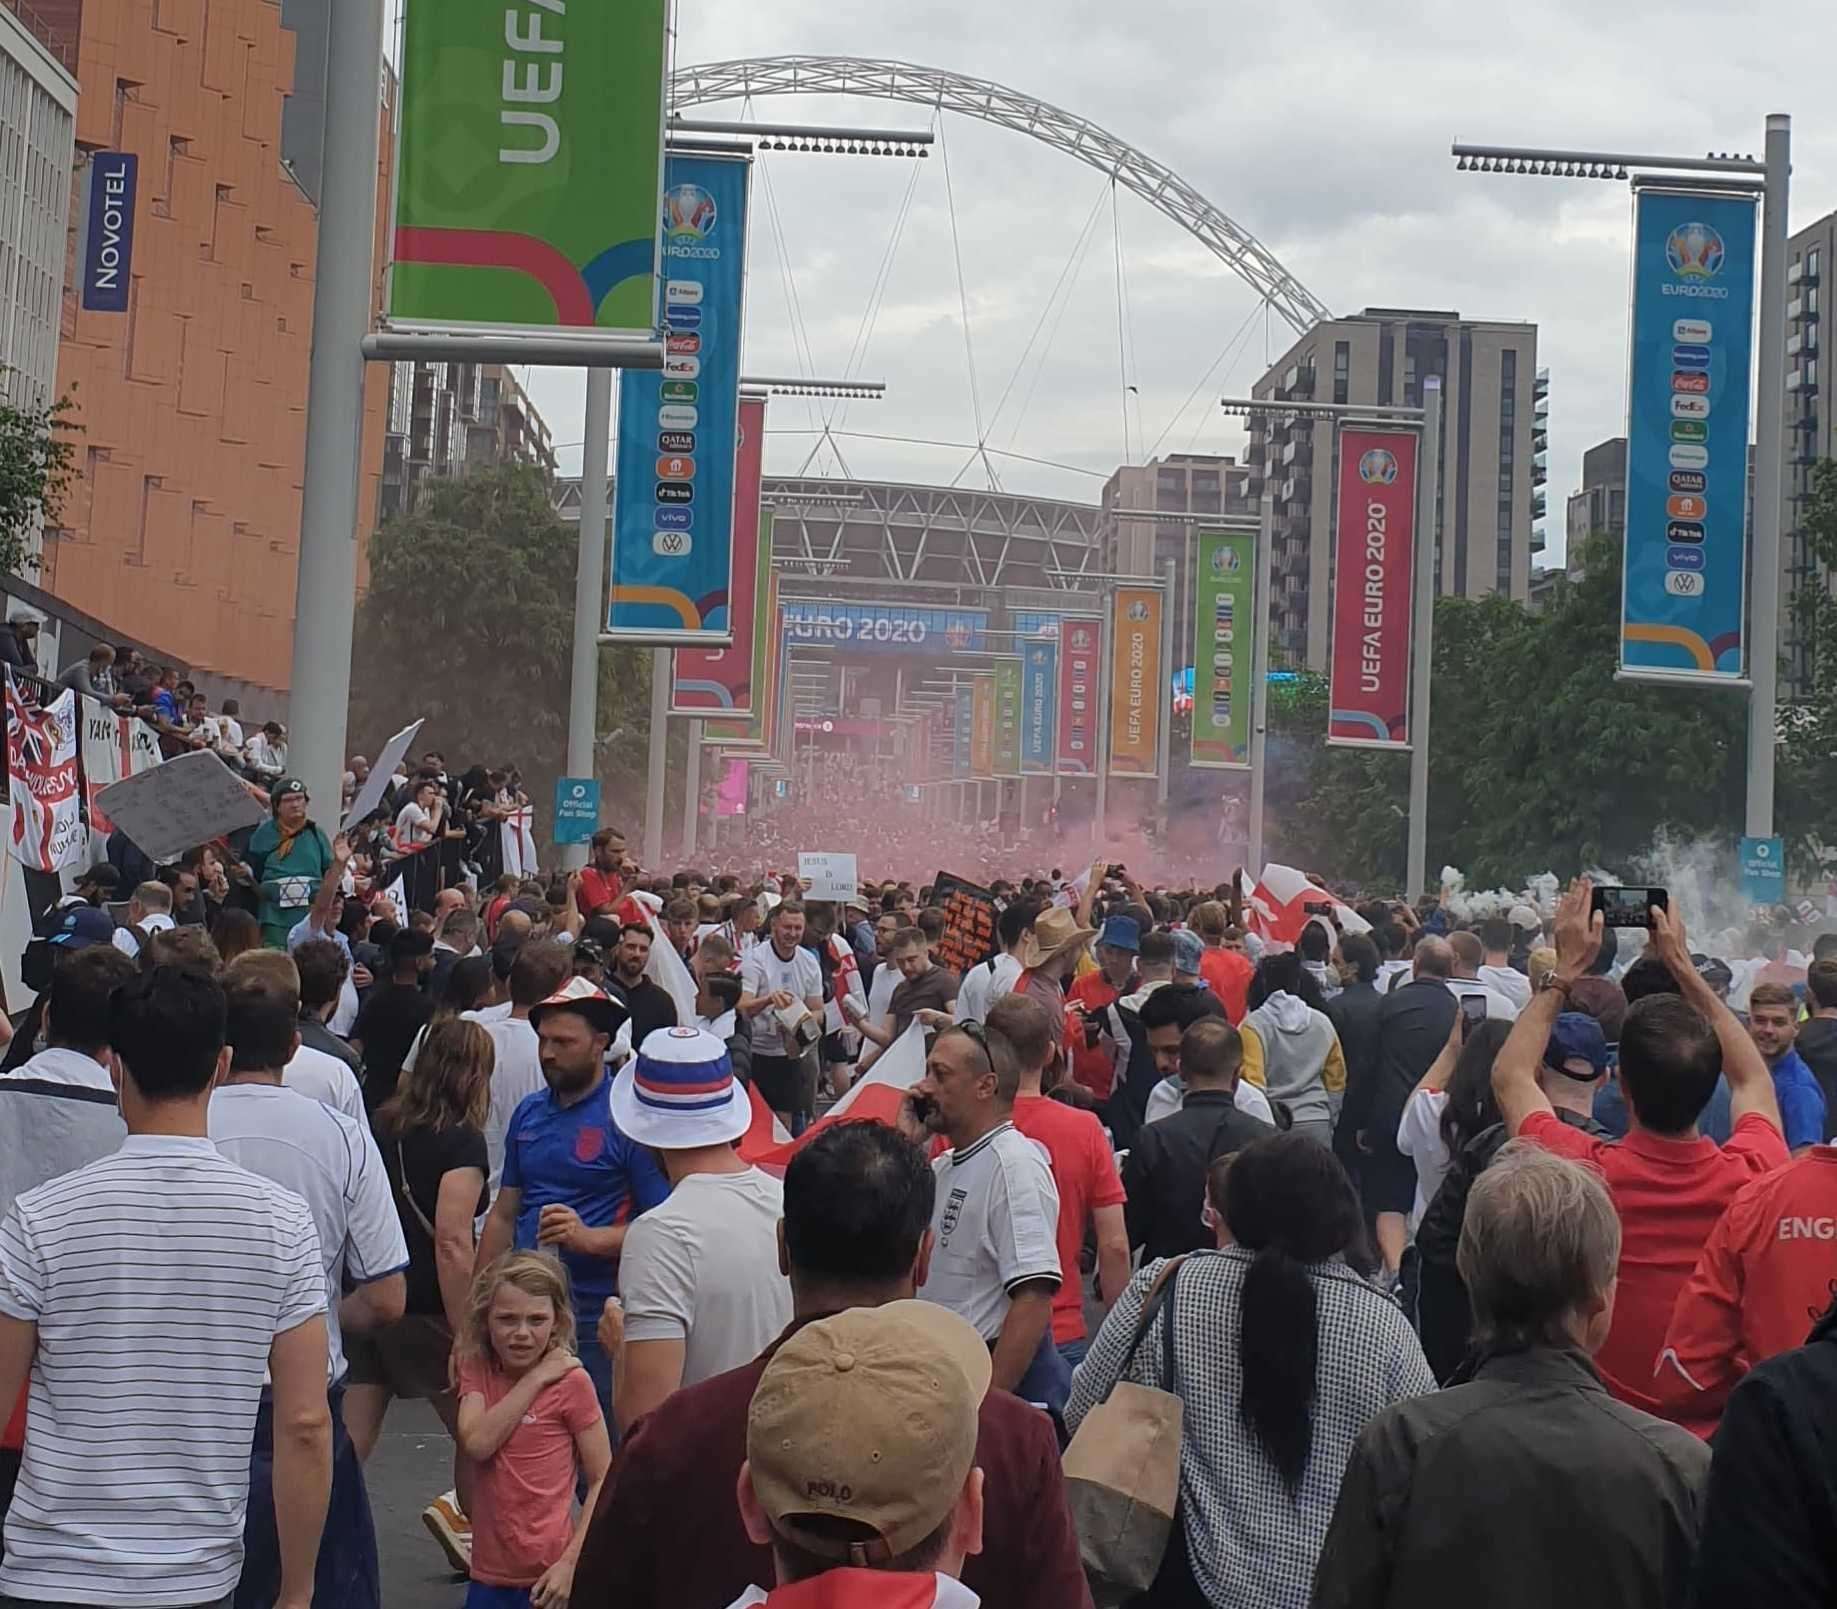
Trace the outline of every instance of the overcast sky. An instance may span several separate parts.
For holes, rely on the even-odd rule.
[[[676,58],[683,64],[800,53],[887,57],[992,80],[1089,119],[1173,169],[1255,237],[1336,314],[1376,305],[1458,309],[1464,316],[1535,321],[1540,365],[1552,371],[1548,563],[1561,556],[1564,506],[1587,445],[1623,432],[1630,202],[1626,185],[1458,174],[1447,151],[1451,140],[1692,153],[1759,150],[1768,111],[1796,112],[1793,227],[1837,206],[1837,122],[1827,115],[1837,23],[1806,4],[1548,0],[1538,6],[1297,0],[1276,8],[1181,0],[1119,6],[1112,0],[908,0],[901,6],[841,8],[808,0],[681,0]],[[990,445],[1069,468],[994,458],[1007,489],[1092,502],[1125,451],[1125,383],[1129,459],[1180,450],[1241,452],[1242,432],[1215,409],[1218,395],[1246,390],[1295,332],[1261,310],[1255,292],[1169,219],[1125,192],[1114,210],[1121,232],[1127,359],[1119,364],[1117,256],[1109,182],[1095,170],[1021,135],[955,116],[939,129],[948,150],[923,163],[768,154],[755,181],[746,371],[859,375],[888,383],[888,398],[837,415],[840,430],[974,444],[976,427],[950,223],[954,199],[983,427]],[[966,451],[843,438],[849,468],[867,478],[987,484]],[[826,96],[755,101],[758,117],[912,128],[932,121],[924,107]],[[801,402],[776,400],[768,421],[768,471],[802,468],[822,416]],[[578,443],[584,382],[577,371],[534,371],[528,384],[560,443]],[[849,361],[915,167],[916,189],[866,354]],[[1094,214],[1083,256],[1025,366],[1020,361]],[[738,118],[742,106],[726,102],[699,115]],[[579,447],[561,452],[563,471],[578,471]]]

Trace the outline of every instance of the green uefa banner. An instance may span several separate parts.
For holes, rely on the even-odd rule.
[[[994,774],[999,777],[1018,777],[1021,770],[1022,660],[1017,657],[1001,657],[994,660],[995,729]]]
[[[1255,536],[1201,530],[1197,537],[1197,567],[1193,590],[1195,613],[1193,643],[1194,684],[1192,719],[1191,764],[1198,767],[1248,769],[1253,655]]]
[[[402,58],[394,236],[388,294],[388,318],[404,326],[483,326],[504,329],[591,329],[645,336],[655,330],[668,0],[419,0],[407,0]]]

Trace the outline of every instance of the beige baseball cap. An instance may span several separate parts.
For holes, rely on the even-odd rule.
[[[874,1308],[853,1309],[806,1326],[781,1346],[768,1364],[750,1404],[747,1447],[753,1488],[775,1531],[808,1553],[860,1566],[880,1565],[922,1543],[944,1523],[974,1466],[980,1404],[990,1385],[990,1351],[975,1330],[953,1312],[929,1301],[902,1300]],[[814,1518],[850,1519],[873,1531],[877,1541],[846,1541],[800,1522]]]

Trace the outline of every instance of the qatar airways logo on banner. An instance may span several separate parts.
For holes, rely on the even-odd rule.
[[[1369,430],[1343,429],[1339,445],[1339,508],[1332,640],[1329,742],[1362,746],[1408,747],[1408,695],[1413,595],[1411,558],[1416,500],[1417,432],[1403,429]]]

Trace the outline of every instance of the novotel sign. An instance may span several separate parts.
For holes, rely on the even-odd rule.
[[[102,151],[92,154],[89,170],[89,190],[82,254],[81,306],[87,311],[124,312],[128,310],[137,181],[138,158],[133,153]]]

